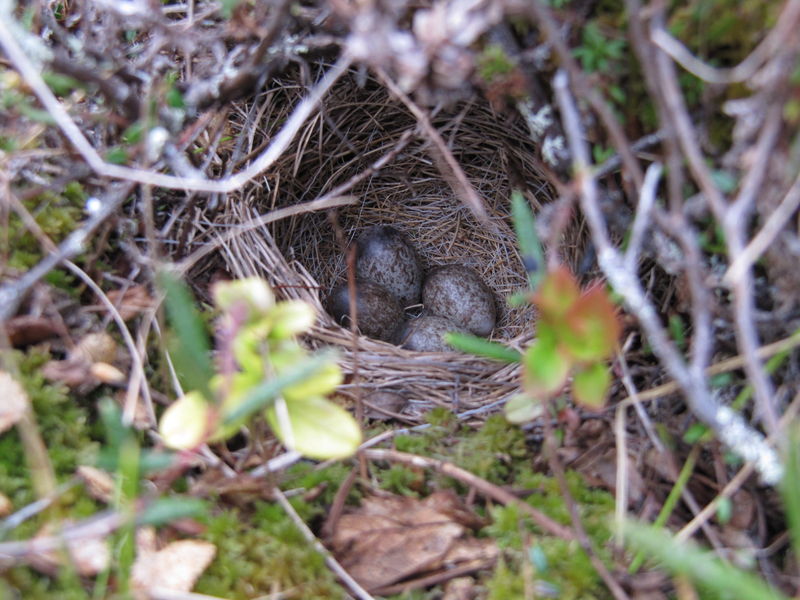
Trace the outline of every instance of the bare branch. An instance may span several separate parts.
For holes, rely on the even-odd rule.
[[[702,374],[689,369],[676,347],[669,339],[659,320],[658,315],[636,276],[626,268],[622,256],[610,243],[598,201],[598,190],[589,162],[589,155],[576,106],[568,88],[566,72],[560,70],[554,80],[554,88],[565,126],[565,130],[575,162],[575,174],[580,192],[580,202],[598,252],[598,262],[611,283],[640,322],[656,355],[680,387],[692,412],[712,428],[724,444],[748,460],[756,460],[758,469],[765,482],[776,484],[782,476],[783,468],[775,451],[764,443],[762,436],[754,430],[736,413],[716,402],[711,396]]]
[[[723,283],[732,286],[743,277],[745,273],[769,247],[800,206],[800,177],[799,175],[776,209],[772,212],[760,231],[739,254],[735,256],[733,261],[723,278]]]
[[[223,193],[233,192],[270,167],[283,153],[295,137],[301,126],[314,110],[333,84],[344,74],[351,64],[351,58],[346,55],[338,60],[297,107],[270,144],[248,167],[236,174],[217,180],[211,180],[198,177],[182,177],[107,163],[92,146],[44,81],[39,72],[14,37],[4,19],[0,19],[0,44],[14,65],[75,148],[94,171],[101,176],[172,189],[176,189]]]

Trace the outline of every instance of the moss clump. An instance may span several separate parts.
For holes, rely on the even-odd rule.
[[[47,445],[50,459],[58,481],[62,482],[73,475],[78,465],[91,463],[98,449],[94,428],[90,425],[90,410],[69,397],[67,387],[47,383],[41,373],[41,368],[50,357],[39,349],[32,349],[27,354],[12,352],[10,360],[17,365],[21,377],[20,381],[31,401],[38,424],[40,435]],[[16,509],[35,501],[24,450],[16,430],[12,430],[0,436],[0,456],[5,457],[0,463],[0,488],[11,500]]]
[[[294,598],[337,599],[346,597],[344,590],[337,584],[333,575],[326,567],[323,559],[309,544],[279,506],[267,503],[257,503],[254,514],[246,515],[233,509],[208,518],[205,538],[217,546],[216,558],[195,587],[196,592],[242,600],[273,593],[287,592]],[[301,502],[295,506],[302,513],[309,513],[308,506]]]
[[[513,482],[518,471],[530,468],[527,459],[529,453],[522,430],[508,423],[502,415],[495,415],[488,418],[481,428],[473,433],[462,431],[459,435],[459,440],[455,448],[447,452],[457,465],[495,484],[504,485]]]
[[[523,561],[528,561],[527,571],[534,572],[535,585],[557,591],[557,597],[569,600],[607,598],[607,591],[587,556],[576,541],[542,536],[530,519],[514,505],[493,508],[491,512],[492,522],[481,532],[497,541],[506,558],[499,563],[487,585],[490,591],[489,598],[521,597],[517,593],[524,588]],[[611,536],[607,523],[612,522],[614,501],[609,493],[589,488],[576,473],[570,472],[567,476],[569,488],[579,507],[583,524],[601,559],[610,560],[605,548]],[[528,479],[519,482],[524,488],[537,490],[525,500],[561,523],[569,523],[569,515],[557,481],[553,478],[533,473]],[[535,562],[534,555],[539,557]]]
[[[33,349],[26,354],[14,352],[9,355],[9,361],[15,364],[20,375],[20,381],[32,404],[37,420],[40,434],[47,446],[50,459],[58,483],[64,483],[73,475],[77,466],[92,462],[97,448],[88,408],[79,404],[69,396],[65,387],[46,383],[41,374],[41,367],[50,358],[42,350]],[[0,490],[9,497],[15,510],[19,510],[36,500],[23,447],[16,429],[0,434]],[[7,595],[34,600],[56,598],[85,600],[86,594],[76,576],[67,569],[57,578],[48,578],[27,567],[18,567],[8,571],[5,575],[9,590]],[[66,518],[77,521],[96,513],[99,508],[96,502],[87,496],[81,487],[75,487],[62,494],[57,505],[27,520],[5,535],[10,539],[26,539],[32,537],[49,520]]]
[[[52,240],[57,243],[76,229],[82,219],[85,194],[79,184],[73,182],[67,185],[62,193],[44,192],[23,201],[24,206],[31,214],[44,233]],[[9,216],[8,245],[4,250],[9,257],[7,266],[21,270],[27,270],[41,260],[43,253],[42,247],[15,213]]]

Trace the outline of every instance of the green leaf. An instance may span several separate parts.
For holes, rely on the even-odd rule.
[[[289,369],[251,389],[242,399],[239,405],[226,414],[222,425],[226,426],[250,415],[272,403],[286,387],[303,381],[328,365],[334,360],[332,352],[321,352],[294,365]]]
[[[702,550],[692,543],[680,543],[662,529],[628,521],[624,527],[624,534],[629,544],[636,549],[642,550],[655,558],[673,573],[683,575],[714,590],[716,595],[753,600],[788,600],[786,597],[757,577],[733,566],[729,563],[721,560],[710,552]]]
[[[168,498],[159,498],[147,506],[138,517],[137,522],[140,525],[151,525],[155,526],[171,522],[180,519],[200,516],[207,513],[207,506],[205,502],[199,498],[183,497],[172,497]]]
[[[685,443],[692,444],[702,441],[707,437],[711,430],[705,425],[701,423],[692,423],[687,429],[682,438]]]
[[[105,160],[112,164],[125,164],[128,160],[128,156],[127,152],[124,148],[118,147],[113,147],[106,153]]]
[[[550,336],[540,336],[527,349],[523,358],[525,391],[538,396],[543,395],[547,396],[557,393],[565,384],[571,364],[567,357],[559,351],[554,339]]]
[[[212,293],[216,306],[226,312],[237,311],[236,307],[240,305],[247,309],[247,322],[259,321],[268,315],[275,305],[275,299],[273,291],[263,279],[256,277],[249,277],[230,281],[222,281],[215,283],[212,287]]]
[[[169,320],[176,334],[173,344],[172,359],[179,378],[188,390],[197,390],[208,400],[214,399],[208,383],[214,371],[210,355],[210,342],[204,325],[199,313],[195,307],[195,302],[185,284],[172,274],[162,270],[158,275],[158,283],[166,294],[165,301]]]
[[[361,430],[357,423],[347,411],[335,404],[321,397],[313,397],[297,401],[283,403],[286,418],[280,418],[280,406],[271,406],[266,410],[265,415],[274,432],[286,446],[310,458],[323,459],[334,459],[348,457],[356,451],[362,440]]]
[[[584,405],[591,408],[599,408],[604,405],[611,381],[609,369],[602,363],[595,363],[579,371],[574,375],[572,388],[575,400]]]
[[[543,414],[544,409],[541,401],[533,398],[524,394],[518,394],[509,399],[504,408],[504,413],[507,420],[512,423],[521,424],[529,422]]]
[[[445,342],[454,348],[463,352],[485,357],[503,362],[512,363],[520,362],[521,358],[521,354],[516,350],[507,347],[499,343],[493,342],[474,335],[452,332],[445,334]]]
[[[730,522],[733,512],[733,505],[731,499],[728,497],[724,497],[718,502],[716,510],[716,517],[720,524],[726,525]]]
[[[545,273],[545,261],[541,242],[536,231],[535,219],[527,201],[520,191],[514,189],[511,198],[512,217],[524,267],[527,273],[530,289],[536,291]]]
[[[312,305],[307,302],[299,300],[288,300],[276,304],[271,310],[269,315],[271,326],[269,337],[276,340],[285,340],[309,330],[313,325],[316,319],[316,314]]]
[[[178,450],[186,450],[194,448],[205,442],[208,436],[212,411],[210,404],[199,391],[191,391],[171,404],[162,415],[159,424],[159,433],[167,447]]]

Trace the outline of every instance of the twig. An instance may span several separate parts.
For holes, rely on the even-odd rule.
[[[367,449],[359,452],[369,460],[382,460],[405,464],[420,468],[431,469],[449,477],[456,479],[477,490],[481,494],[505,505],[514,505],[529,515],[534,522],[547,533],[565,539],[575,539],[575,534],[569,529],[552,520],[551,518],[505,490],[465,470],[445,461],[387,449]]]
[[[64,261],[65,266],[80,278],[95,294],[111,315],[115,322],[130,353],[135,376],[140,378],[144,383],[141,388],[145,411],[150,425],[155,426],[156,418],[149,387],[146,380],[142,358],[138,351],[137,345],[118,310],[103,291],[85,271],[69,260]],[[139,386],[128,386],[122,418],[124,424],[129,425],[133,423],[136,412]]]
[[[733,263],[729,267],[722,280],[724,284],[733,285],[742,278],[744,274],[767,249],[796,211],[800,205],[800,176],[798,176],[779,205],[770,215],[757,235],[753,237],[743,251],[734,257]]]
[[[757,355],[763,360],[782,352],[787,351],[800,346],[800,330],[788,337],[773,343],[763,346],[757,351]],[[745,360],[740,354],[709,366],[703,371],[706,378],[723,373],[729,372],[743,367]],[[681,390],[680,386],[676,381],[671,381],[638,393],[638,402],[645,402],[653,400]],[[636,402],[636,398],[631,395],[621,400],[615,407],[623,405],[628,406]]]
[[[376,73],[383,84],[404,104],[417,120],[422,130],[430,140],[439,156],[435,156],[437,165],[445,178],[458,196],[471,211],[478,221],[486,225],[491,225],[485,205],[454,156],[439,132],[432,124],[426,112],[410,99],[381,68],[377,68]]]
[[[598,262],[616,291],[622,295],[628,308],[634,313],[646,333],[654,352],[682,390],[692,412],[712,428],[724,444],[747,460],[757,460],[759,473],[765,482],[776,485],[782,476],[783,468],[776,452],[764,442],[763,436],[749,426],[739,414],[724,406],[720,406],[711,396],[702,374],[689,369],[675,346],[669,339],[660,322],[658,315],[635,274],[626,269],[621,255],[610,243],[598,201],[598,190],[590,166],[588,150],[585,143],[578,112],[567,85],[567,74],[559,70],[554,79],[554,87],[565,125],[565,129],[575,161],[575,171],[582,210],[588,222],[598,254]]]
[[[165,188],[223,193],[233,192],[270,167],[283,153],[292,141],[302,125],[332,86],[347,71],[352,59],[346,55],[340,58],[325,74],[305,99],[301,101],[271,143],[248,167],[236,174],[217,180],[211,180],[199,177],[182,177],[107,163],[92,146],[42,78],[40,72],[17,42],[6,21],[9,15],[3,15],[0,19],[0,44],[12,63],[65,135],[97,175]]]
[[[49,253],[36,265],[24,273],[19,279],[0,287],[0,322],[7,320],[14,315],[28,290],[60,263],[64,260],[68,260],[84,251],[84,245],[95,230],[112,215],[116,212],[128,196],[134,185],[130,184],[126,184],[111,192],[108,196],[80,227],[69,235],[58,247],[56,251]],[[0,28],[4,27],[0,21]]]
[[[308,202],[277,209],[235,227],[220,236],[216,242],[205,246],[197,250],[176,265],[176,269],[179,274],[184,274],[202,258],[214,252],[221,246],[245,232],[261,228],[265,225],[289,217],[315,211],[355,204],[359,201],[354,196],[333,196],[327,194],[318,199]]]
[[[275,486],[273,492],[280,505],[295,524],[309,543],[311,543],[315,550],[322,555],[327,565],[358,598],[362,600],[375,600],[341,565],[333,556],[329,550],[323,545],[297,513],[282,491]]]
[[[558,456],[552,424],[546,417],[543,421],[545,436],[545,447],[548,464],[559,485],[564,503],[568,510],[573,527],[577,535],[577,539],[593,566],[604,582],[616,600],[628,600],[629,596],[622,588],[599,557],[585,529],[581,520],[578,507],[570,491],[563,466]]]
[[[520,7],[535,18],[541,27],[547,39],[553,46],[563,67],[570,73],[582,97],[586,99],[599,116],[609,135],[626,169],[627,176],[631,178],[638,193],[643,182],[643,172],[632,150],[631,145],[614,113],[592,84],[588,82],[586,76],[578,64],[564,39],[549,7],[542,0],[535,0],[531,2],[521,2]]]
[[[735,493],[753,472],[756,468],[755,463],[749,462],[744,465],[711,502],[706,505],[699,513],[676,534],[676,540],[685,541],[695,534],[716,512],[717,508],[722,501]],[[798,393],[787,410],[782,416],[779,425],[779,431],[783,430],[796,416],[800,410],[800,393]],[[774,442],[776,435],[771,435],[767,438],[767,442]]]
[[[123,515],[116,511],[104,511],[87,519],[74,524],[63,527],[58,535],[40,536],[25,540],[0,543],[0,564],[7,563],[14,564],[27,556],[52,552],[63,547],[65,542],[77,542],[82,540],[106,537],[120,527],[124,521]]]
[[[680,42],[663,29],[654,32],[652,42],[687,70],[699,78],[711,83],[723,84],[728,83],[744,82],[753,77],[757,71],[777,49],[781,47],[790,36],[795,33],[800,19],[800,4],[792,0],[787,0],[781,12],[776,21],[776,25],[753,51],[735,67],[724,69],[715,68],[708,65],[696,57]]]
[[[647,169],[639,197],[639,201],[631,231],[629,244],[624,259],[625,267],[632,272],[636,270],[640,250],[649,225],[651,213],[656,201],[656,193],[662,170],[661,163],[653,163]]]

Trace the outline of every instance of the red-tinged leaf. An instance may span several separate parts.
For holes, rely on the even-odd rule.
[[[551,336],[540,337],[529,346],[523,357],[524,371],[524,380],[526,391],[537,396],[547,396],[557,393],[565,384],[571,364],[568,357],[561,352]]]
[[[577,361],[590,362],[603,359],[611,355],[616,347],[620,332],[620,323],[615,309],[602,285],[597,284],[583,293],[577,301],[573,303],[558,330],[559,339],[568,351]]]
[[[606,398],[611,382],[611,377],[608,367],[602,363],[597,362],[576,373],[573,379],[572,387],[574,399],[578,402],[590,408],[600,408],[605,404]]]
[[[542,281],[537,292],[534,297],[534,301],[541,313],[542,318],[553,323],[558,321],[572,306],[580,298],[580,289],[574,277],[566,266],[561,266],[549,272]]]

